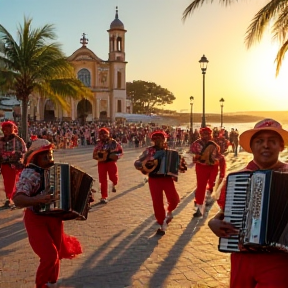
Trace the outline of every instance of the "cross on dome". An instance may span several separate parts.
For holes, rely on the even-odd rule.
[[[83,33],[82,36],[82,38],[80,38],[80,42],[82,45],[82,47],[86,47],[86,44],[88,44],[89,39],[87,38],[86,37],[87,34]]]

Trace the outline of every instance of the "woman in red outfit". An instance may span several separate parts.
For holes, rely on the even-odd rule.
[[[72,258],[76,255],[82,253],[81,247],[79,241],[74,237],[64,234],[63,229],[63,222],[60,216],[54,217],[47,215],[41,215],[37,214],[41,204],[47,204],[54,201],[53,197],[50,193],[50,187],[45,187],[44,177],[48,168],[54,164],[52,145],[47,139],[36,139],[32,143],[24,157],[24,163],[27,165],[22,172],[16,187],[16,192],[13,199],[16,206],[21,207],[27,207],[25,210],[24,221],[30,244],[33,250],[40,258],[40,263],[37,270],[35,284],[36,282],[36,288],[55,287],[59,275],[60,259],[65,258]]]
[[[237,252],[231,254],[231,264],[230,287],[235,288],[287,288],[288,284],[286,275],[288,264],[288,254],[277,252]],[[284,163],[279,160],[279,154],[288,143],[288,132],[282,129],[281,125],[273,119],[264,119],[256,124],[254,129],[248,130],[244,132],[240,135],[240,145],[245,150],[253,154],[253,160],[246,165],[246,170],[271,170],[288,171],[288,164]],[[209,221],[209,227],[217,236],[225,238],[239,233],[234,226],[227,222],[223,221],[224,216],[225,198],[226,190],[224,185],[218,203],[221,209],[217,215]]]

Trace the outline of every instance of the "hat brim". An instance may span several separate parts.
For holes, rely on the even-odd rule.
[[[248,130],[242,133],[239,137],[239,143],[242,148],[246,151],[250,153],[252,153],[251,147],[250,146],[250,142],[253,136],[257,133],[261,131],[273,131],[279,134],[282,138],[284,142],[284,146],[287,146],[288,144],[288,131],[285,130],[280,128],[270,127],[266,127],[264,128],[257,128]]]
[[[52,143],[46,146],[44,146],[39,149],[34,151],[29,154],[26,160],[26,164],[28,165],[32,160],[35,155],[42,152],[50,150],[52,150],[52,145],[53,147]],[[26,152],[29,153],[29,152],[30,151]]]

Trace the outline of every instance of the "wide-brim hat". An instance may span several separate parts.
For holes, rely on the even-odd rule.
[[[32,143],[27,152],[25,156],[26,161],[25,161],[27,165],[29,164],[35,155],[44,151],[46,151],[52,149],[52,143],[45,139],[37,139],[34,141],[32,141]]]
[[[246,151],[250,153],[252,153],[251,147],[250,146],[252,137],[257,133],[264,130],[273,131],[279,134],[282,138],[284,142],[284,146],[288,145],[288,131],[287,131],[283,129],[281,124],[278,122],[272,119],[265,119],[255,124],[254,128],[246,131],[242,133],[239,137],[239,143],[242,148]]]

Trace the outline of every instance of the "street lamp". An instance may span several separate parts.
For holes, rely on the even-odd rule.
[[[203,110],[202,121],[201,128],[206,127],[205,112],[205,76],[207,68],[208,62],[209,62],[207,58],[206,58],[204,54],[203,55],[199,61],[201,70],[202,70],[203,80]]]
[[[222,98],[218,101],[221,103],[221,126],[220,126],[222,129],[223,125],[223,104],[225,100]]]
[[[190,96],[190,143],[192,143],[193,127],[193,103],[194,97],[192,96]]]

